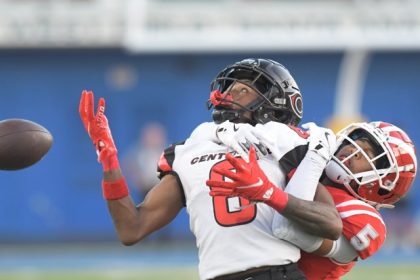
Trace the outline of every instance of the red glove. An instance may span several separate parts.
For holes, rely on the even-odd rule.
[[[95,146],[98,156],[98,160],[103,166],[104,171],[114,170],[119,168],[119,164],[117,156],[117,150],[113,140],[110,128],[109,129],[108,121],[104,113],[105,111],[105,100],[102,98],[99,99],[96,115],[94,115],[94,97],[93,92],[84,90],[82,94],[79,107],[79,111],[83,124]]]
[[[230,169],[216,166],[213,171],[233,181],[231,182],[212,180],[207,180],[206,184],[211,188],[210,195],[213,196],[241,196],[251,201],[260,202],[264,202],[279,212],[283,211],[287,204],[288,200],[288,194],[281,189],[277,187],[269,181],[265,174],[258,165],[255,148],[252,145],[249,152],[249,163],[240,157],[236,158],[230,153],[226,153],[226,160],[232,165],[236,172],[234,172]]]

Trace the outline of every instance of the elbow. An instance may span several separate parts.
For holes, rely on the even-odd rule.
[[[120,242],[125,246],[130,246],[134,245],[139,241],[127,239],[120,239]]]
[[[119,234],[119,241],[125,246],[131,246],[136,244],[142,240],[143,238],[143,237],[131,234]]]

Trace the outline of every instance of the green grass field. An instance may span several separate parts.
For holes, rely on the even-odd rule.
[[[143,246],[123,247],[114,243],[82,244],[63,244],[46,246],[42,244],[19,246],[0,246],[0,280],[168,280],[198,280],[198,269],[196,265],[196,249],[194,243],[180,243],[170,244],[147,243]],[[377,262],[362,261],[347,275],[341,280],[415,280],[420,279],[420,255],[407,256],[395,254],[378,257]]]
[[[148,269],[144,270],[135,270],[131,269],[126,271],[116,270],[88,271],[81,271],[77,270],[73,271],[44,271],[46,272],[38,271],[25,271],[10,273],[0,273],[0,280],[115,280],[159,280],[163,279],[180,280],[198,280],[197,272],[194,268],[188,269],[157,269],[155,270]]]
[[[69,271],[39,271],[22,269],[22,271],[16,272],[0,272],[0,280],[64,280],[143,280],[164,280],[168,279],[175,280],[198,280],[197,269],[193,267],[191,268],[176,268],[172,269],[168,268],[144,269],[112,270],[107,270],[95,271],[89,270],[83,271],[79,270]],[[352,272],[341,279],[346,280],[362,280],[366,279],[371,280],[411,280],[420,279],[420,265],[415,264],[411,265],[366,265],[356,266]]]
[[[390,264],[386,264],[376,265],[371,264],[367,265],[360,265],[355,267],[349,274],[342,278],[344,280],[362,280],[366,279],[371,280],[415,280],[420,279],[420,264],[400,265],[402,264],[394,265]]]

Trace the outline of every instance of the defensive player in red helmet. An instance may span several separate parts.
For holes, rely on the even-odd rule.
[[[339,132],[337,142],[338,149],[326,167],[322,181],[332,196],[343,223],[343,230],[342,235],[337,241],[327,240],[311,235],[303,231],[301,227],[280,215],[276,215],[273,221],[273,232],[278,238],[286,240],[300,247],[303,251],[298,265],[308,279],[316,280],[325,279],[338,279],[350,270],[359,258],[365,259],[377,252],[384,242],[386,235],[386,226],[381,216],[377,210],[382,207],[393,208],[395,203],[401,199],[409,190],[415,178],[417,169],[417,162],[414,145],[405,132],[399,128],[391,124],[383,122],[373,122],[369,123],[353,123]],[[277,148],[254,127],[251,132],[233,135],[234,131],[230,130],[230,136],[220,137],[222,141],[236,149],[242,155],[252,142],[256,141],[276,153]],[[311,195],[302,194],[300,198],[312,199]],[[231,125],[223,124],[228,132]],[[247,147],[237,144],[247,142]],[[227,176],[236,183],[237,179]]]
[[[359,258],[365,259],[376,253],[383,244],[386,237],[386,226],[381,216],[377,210],[382,207],[393,208],[395,203],[407,194],[415,178],[417,169],[417,160],[413,143],[404,131],[394,125],[383,122],[373,122],[351,124],[338,133],[338,149],[326,168],[326,175],[323,181],[333,198],[343,222],[343,230],[342,237],[336,241],[324,241],[317,253],[326,254],[327,257],[321,257],[314,254],[303,253],[299,265],[304,272],[308,279],[338,279],[351,269]]]
[[[400,200],[409,190],[415,177],[417,168],[417,163],[414,145],[410,139],[404,131],[394,125],[383,122],[372,122],[370,123],[359,123],[350,125],[338,133],[338,143],[340,148],[327,166],[326,171],[328,178],[334,182],[345,186],[352,195],[364,201],[378,209],[382,207],[394,208],[393,204]],[[366,161],[367,166],[366,171],[362,171],[357,168],[351,166],[352,158],[356,158],[361,155]],[[366,152],[361,145],[357,143],[361,141],[367,143],[371,146],[371,150]],[[353,146],[355,151],[351,154],[347,155],[343,146]],[[373,158],[369,158],[369,152],[374,154]]]

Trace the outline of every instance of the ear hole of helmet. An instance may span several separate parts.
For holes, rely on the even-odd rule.
[[[293,117],[291,113],[283,110],[278,110],[274,112],[274,115],[277,120],[282,123],[288,123],[289,121],[287,120],[291,120],[290,122],[293,123]]]
[[[386,195],[390,193],[391,192],[382,188],[381,187],[378,191],[378,193],[381,197],[382,196]]]

